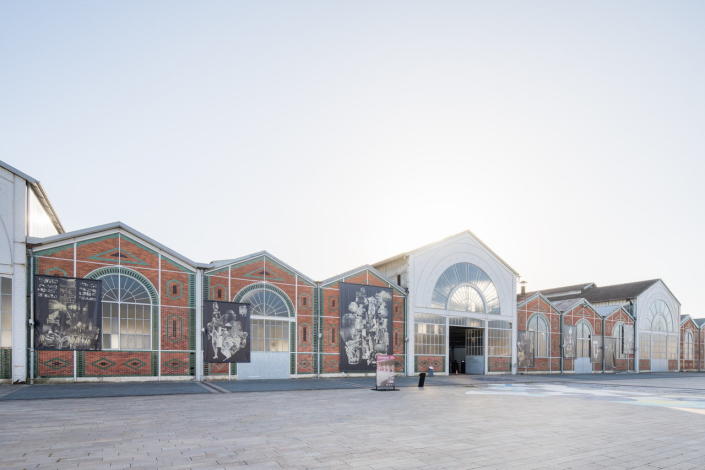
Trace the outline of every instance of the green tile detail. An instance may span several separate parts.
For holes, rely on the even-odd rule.
[[[72,249],[74,245],[70,244],[66,244],[58,247],[37,251],[33,252],[35,257],[46,256],[50,256],[56,253],[70,248]]]
[[[9,349],[0,349],[0,378],[5,379],[11,379],[11,364],[12,350],[8,348]]]
[[[80,246],[97,242],[105,240],[114,239],[118,238],[118,234],[114,232],[114,234],[107,235],[99,237],[86,240],[80,241],[75,244],[78,246]]]
[[[111,368],[115,366],[116,364],[115,362],[111,360],[104,357],[100,357],[100,358],[96,360],[91,363],[93,366],[98,368],[102,370],[106,370]]]
[[[92,256],[88,257],[89,260],[109,262],[112,263],[119,261],[120,264],[148,266],[148,263],[135,255],[131,253],[123,248],[112,248]]]
[[[56,358],[51,358],[42,362],[43,365],[53,370],[60,370],[70,366],[72,364],[63,358],[55,357]]]
[[[128,368],[133,370],[138,371],[148,365],[144,362],[144,361],[138,358],[130,358],[121,365],[123,365]]]
[[[164,294],[168,299],[177,300],[183,298],[184,288],[184,283],[177,279],[170,279],[166,281],[166,288]],[[173,293],[174,285],[178,289],[176,294]]]
[[[54,267],[47,270],[45,272],[46,275],[56,275],[61,276],[68,277],[69,275],[66,270],[63,269],[58,267]]]

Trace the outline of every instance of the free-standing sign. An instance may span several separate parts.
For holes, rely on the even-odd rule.
[[[204,351],[204,362],[217,363],[249,363],[251,347],[250,316],[250,304],[213,301],[205,301],[203,308],[203,321],[205,328],[203,351]]]
[[[392,289],[375,286],[344,283],[340,283],[340,372],[375,372],[376,354],[391,354],[391,327]]]
[[[565,358],[574,358],[576,355],[576,327],[572,325],[563,325],[563,352]]]
[[[378,390],[383,390],[394,389],[395,385],[395,355],[378,354],[376,357],[376,386]]]
[[[35,348],[47,350],[99,350],[101,346],[102,316],[101,300],[102,294],[102,282],[98,280],[35,275],[34,280],[34,324]]]

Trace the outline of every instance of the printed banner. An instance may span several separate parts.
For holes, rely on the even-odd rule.
[[[565,358],[574,358],[576,355],[576,327],[571,325],[563,325],[563,352]]]
[[[530,368],[534,366],[534,341],[535,335],[527,331],[517,331],[517,352],[518,368]]]
[[[625,324],[623,326],[624,339],[624,343],[623,350],[624,354],[634,354],[634,326]]]
[[[602,351],[600,337],[593,337],[591,340],[591,355],[593,363],[600,363],[602,358]]]
[[[388,355],[378,354],[376,357],[377,364],[376,375],[376,383],[377,389],[394,389],[395,385],[395,361],[396,359],[394,355]]]
[[[392,289],[375,286],[340,283],[340,372],[375,372],[376,354],[391,354],[391,333]]]
[[[615,363],[616,355],[616,346],[619,338],[608,337],[604,337],[605,351],[605,370],[614,370],[616,362]]]
[[[249,363],[251,348],[250,308],[249,304],[214,301],[204,301],[203,310],[203,322],[205,329],[203,345],[204,357],[204,362],[217,363]]]
[[[34,324],[35,348],[42,350],[101,350],[102,314],[102,282],[97,280],[34,275]]]

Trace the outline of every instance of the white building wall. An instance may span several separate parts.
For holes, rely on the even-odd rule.
[[[649,317],[651,306],[659,300],[665,302],[671,312],[673,329],[676,336],[680,337],[680,304],[667,287],[663,281],[658,281],[637,297],[635,302],[636,332],[635,344],[637,361],[635,370],[639,373],[639,360],[641,357],[640,333],[650,331]],[[677,344],[677,358],[680,358],[680,342],[678,339]],[[650,359],[646,357],[643,359]]]
[[[25,382],[27,375],[27,324],[26,320],[27,304],[27,269],[26,260],[27,208],[27,195],[28,189],[27,182],[22,178],[0,167],[0,275],[12,277],[12,382]]]
[[[516,371],[516,320],[517,316],[516,301],[516,287],[517,275],[470,233],[466,232],[410,253],[408,263],[409,285],[407,327],[409,338],[408,344],[407,367],[413,374],[414,366],[414,313],[431,313],[445,315],[455,314],[485,320],[503,320],[512,322],[512,373]],[[432,307],[432,296],[435,285],[440,276],[448,267],[461,262],[471,263],[482,269],[492,280],[498,293],[500,305],[500,314],[472,314],[446,311]],[[487,346],[487,338],[485,338],[485,349]]]

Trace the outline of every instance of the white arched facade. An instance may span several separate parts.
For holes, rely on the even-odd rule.
[[[416,351],[427,351],[423,348],[416,348],[417,324],[436,325],[434,329],[445,328],[446,335],[436,342],[445,341],[445,345],[436,344],[435,352],[444,351],[445,371],[449,371],[448,354],[448,329],[452,326],[470,326],[484,329],[484,372],[491,372],[491,364],[487,364],[491,352],[502,355],[504,363],[508,364],[513,374],[516,369],[516,287],[517,273],[474,236],[467,231],[453,237],[409,253],[405,273],[408,278],[408,313],[407,320],[408,342],[407,369],[414,372],[416,357],[421,355]],[[506,338],[509,344],[505,347],[498,343],[502,338]],[[456,283],[450,282],[454,278]]]
[[[636,325],[637,333],[636,337],[637,345],[637,372],[641,369],[640,361],[649,360],[648,366],[650,371],[668,371],[670,366],[670,370],[677,370],[680,356],[680,303],[660,280],[638,296],[635,304],[637,321]]]

